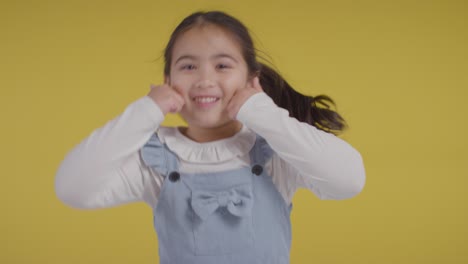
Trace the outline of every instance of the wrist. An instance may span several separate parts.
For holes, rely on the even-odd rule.
[[[249,113],[256,110],[253,109],[260,104],[262,104],[263,105],[265,101],[271,101],[272,103],[272,100],[266,93],[262,92],[258,92],[249,97],[240,108],[236,116],[236,120],[243,122],[243,121],[248,119],[251,115]]]
[[[150,106],[151,104],[151,111],[156,113],[159,117],[160,116],[164,117],[167,113],[167,112],[155,99],[150,96],[146,95],[148,96],[146,96],[149,100],[146,101],[151,101]]]

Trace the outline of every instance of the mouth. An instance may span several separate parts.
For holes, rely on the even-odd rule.
[[[201,108],[208,108],[214,106],[220,99],[220,97],[208,96],[197,96],[192,98],[192,101],[195,102],[196,106],[200,107]]]

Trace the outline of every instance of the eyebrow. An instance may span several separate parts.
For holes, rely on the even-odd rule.
[[[232,56],[228,54],[224,53],[219,53],[221,54],[217,54],[211,57],[211,59],[226,58],[230,59],[237,63],[239,61]],[[198,59],[198,57],[193,55],[183,55],[178,58],[177,59],[174,64],[176,64],[180,61],[185,59],[194,60]]]
[[[237,63],[238,63],[238,60],[232,56],[228,54],[223,53],[219,53],[221,54],[218,54],[212,57],[215,58],[227,58],[232,60]]]
[[[185,59],[189,59],[194,60],[198,57],[191,55],[183,55],[181,56],[176,60],[174,64],[176,64],[180,61]]]

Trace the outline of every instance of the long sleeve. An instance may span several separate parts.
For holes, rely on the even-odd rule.
[[[102,127],[95,130],[86,138],[71,150],[65,157],[58,169],[55,180],[55,188],[58,198],[67,205],[78,208],[95,208],[110,207],[134,201],[142,200],[144,195],[145,181],[152,180],[148,176],[151,172],[142,164],[139,154],[139,150],[157,129],[165,117],[157,105],[148,96],[144,96],[128,106],[123,113],[108,122]]]
[[[346,142],[332,134],[320,130],[306,123],[300,122],[296,119],[289,117],[288,111],[275,105],[272,99],[264,93],[258,93],[249,98],[241,108],[237,116],[238,120],[264,138],[280,159],[284,161],[284,164],[277,164],[272,167],[281,167],[281,172],[289,172],[294,175],[283,175],[279,177],[291,177],[281,184],[287,186],[290,190],[301,187],[307,188],[314,192],[320,199],[343,199],[350,198],[361,192],[365,183],[365,173],[362,158],[359,152]]]

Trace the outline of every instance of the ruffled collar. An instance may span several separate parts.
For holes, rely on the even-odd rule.
[[[182,160],[193,163],[215,163],[227,161],[239,156],[243,156],[249,152],[255,143],[256,138],[256,134],[245,126],[243,126],[241,130],[232,137],[205,143],[199,143],[192,140],[181,133],[178,127],[160,127],[157,132],[157,134],[162,143],[166,144],[170,150],[174,152]]]

